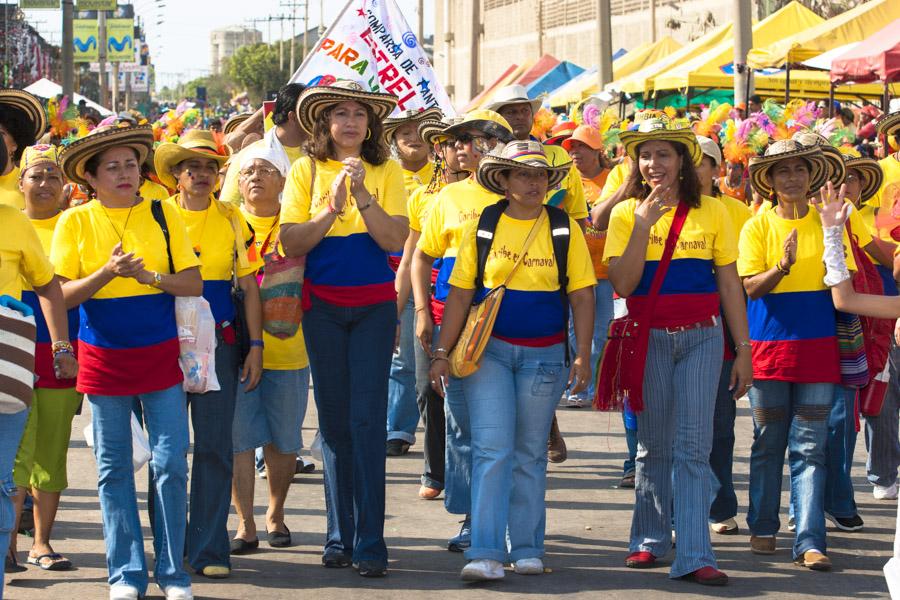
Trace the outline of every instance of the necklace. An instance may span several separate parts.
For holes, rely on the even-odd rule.
[[[198,238],[196,244],[193,245],[194,254],[199,258],[201,255],[201,245],[207,223],[210,207],[211,209],[211,201],[203,211],[204,215]],[[179,195],[178,205],[182,212],[198,212],[196,211],[192,211],[185,206],[180,196]]]
[[[136,198],[135,200],[129,208],[123,227],[122,231],[120,234],[109,214],[103,204],[98,202],[111,227],[118,238],[120,243],[122,243],[132,212],[138,201]]]

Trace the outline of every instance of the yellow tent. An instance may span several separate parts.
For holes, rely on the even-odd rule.
[[[710,50],[672,69],[653,80],[653,88],[657,90],[697,88],[727,88],[733,86],[733,75],[725,72],[723,68],[733,65],[734,51],[734,42],[730,38]],[[822,18],[800,4],[796,0],[753,26],[754,46],[766,46],[776,42],[796,32],[813,27],[824,22]]]
[[[861,42],[895,20],[900,18],[900,0],[871,0],[836,16],[814,27],[804,30],[767,46],[756,46],[748,53],[748,65],[755,69],[774,67],[782,67],[786,64],[800,63],[834,48],[854,42]]]
[[[710,32],[655,62],[646,66],[623,78],[619,78],[607,85],[605,89],[633,93],[639,93],[650,87],[653,78],[675,65],[691,59],[709,50],[713,47],[724,41],[732,39],[733,24],[729,23]]]
[[[799,98],[829,98],[830,73],[826,71],[792,70],[790,74],[790,95]],[[883,83],[874,84],[859,84],[836,86],[835,91],[835,99],[881,98],[884,90]],[[784,97],[786,73],[782,71],[771,75],[754,75],[754,84],[756,92],[762,96]],[[892,84],[893,95],[900,93],[900,84]]]

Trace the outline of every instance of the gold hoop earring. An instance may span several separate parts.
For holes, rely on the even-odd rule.
[[[366,140],[372,139],[371,138],[371,129],[367,128],[367,133],[365,139]]]

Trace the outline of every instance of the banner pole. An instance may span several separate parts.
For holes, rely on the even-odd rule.
[[[353,3],[353,0],[348,0],[346,4],[337,17],[331,24],[324,33],[320,36],[312,50],[305,56],[303,61],[294,73],[292,73],[289,83],[295,82],[295,78],[298,73],[302,72],[309,60],[314,56],[337,23],[341,20],[344,15]]]

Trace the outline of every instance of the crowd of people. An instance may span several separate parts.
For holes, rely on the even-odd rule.
[[[776,554],[785,455],[789,469],[793,561],[810,570],[829,570],[826,520],[844,532],[863,529],[850,474],[860,412],[866,421],[867,476],[879,501],[898,498],[900,363],[892,320],[900,315],[894,256],[900,236],[900,114],[844,106],[831,118],[815,103],[752,99],[748,106],[715,105],[692,111],[646,109],[624,118],[588,102],[553,118],[518,85],[499,89],[486,106],[455,117],[430,110],[396,112],[397,98],[342,79],[327,86],[287,85],[279,91],[268,130],[259,113],[212,126],[183,108],[150,122],[141,115],[123,113],[91,125],[73,124],[26,92],[0,89],[0,308],[35,318],[34,386],[20,410],[0,409],[0,545],[7,573],[21,570],[20,559],[42,570],[71,570],[74,562],[52,545],[52,528],[67,481],[66,459],[74,415],[89,406],[111,599],[140,598],[149,585],[134,474],[134,429],[145,430],[150,453],[147,486],[156,582],[170,600],[192,598],[191,575],[229,578],[233,557],[293,543],[284,507],[294,474],[316,468],[299,455],[310,383],[317,409],[327,518],[321,565],[377,578],[387,575],[389,552],[384,540],[386,457],[406,454],[424,429],[420,499],[439,499],[463,524],[445,545],[466,558],[460,577],[471,582],[502,579],[509,564],[520,575],[543,574],[547,464],[568,458],[556,407],[621,409],[629,452],[619,486],[636,490],[626,567],[654,568],[678,545],[669,576],[723,586],[729,577],[717,567],[711,537],[740,534],[733,478],[736,402],[748,396],[754,424],[747,516],[750,553]],[[182,299],[203,296],[215,325],[214,374],[218,384],[199,390],[186,384]],[[263,537],[253,516],[256,474],[269,486]],[[34,515],[31,548],[19,545],[26,502]],[[8,385],[11,371],[0,365],[0,385]],[[233,506],[238,530],[226,527]]]

